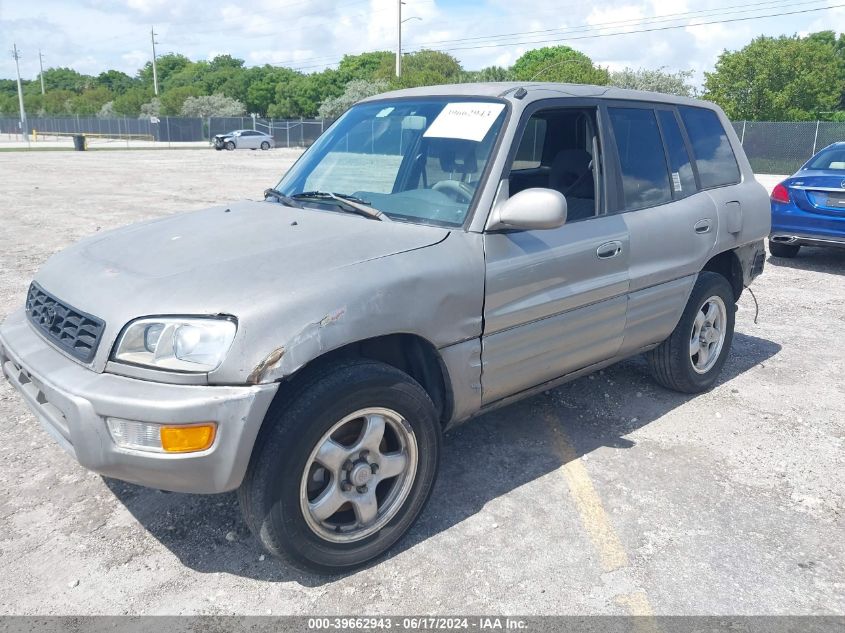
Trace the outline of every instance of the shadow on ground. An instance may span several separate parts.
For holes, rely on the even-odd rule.
[[[845,275],[845,248],[823,248],[802,246],[797,256],[793,258],[786,258],[769,256],[767,264],[774,266],[816,272],[821,272],[840,275]]]
[[[428,507],[410,532],[374,566],[475,515],[490,501],[559,468],[563,462],[551,439],[552,425],[560,425],[579,457],[603,446],[626,450],[635,444],[624,437],[696,397],[665,390],[654,383],[643,358],[635,358],[471,421],[446,435],[439,478]],[[306,586],[318,586],[338,578],[304,574],[274,560],[259,562],[262,550],[241,519],[234,493],[212,496],[165,493],[106,478],[106,484],[137,520],[187,567],[199,572],[222,572],[268,581],[295,581]],[[736,333],[732,353],[722,372],[720,383],[726,382],[774,356],[782,347],[768,340]]]

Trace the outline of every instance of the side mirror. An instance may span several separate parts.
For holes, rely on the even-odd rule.
[[[557,228],[564,225],[567,219],[567,201],[563,194],[555,190],[546,188],[532,188],[521,191],[494,208],[488,230],[540,230]]]

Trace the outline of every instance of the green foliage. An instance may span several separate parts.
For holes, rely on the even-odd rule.
[[[353,55],[345,55],[338,66],[337,72],[342,82],[346,83],[356,80],[372,81],[378,79],[378,73],[384,68],[390,68],[391,73],[395,62],[395,54],[387,51],[379,51]]]
[[[321,118],[336,119],[341,115],[350,107],[362,99],[384,92],[388,89],[388,82],[382,80],[370,81],[362,79],[357,79],[349,82],[346,86],[343,94],[335,98],[330,98],[323,102],[319,108],[318,114]]]
[[[825,117],[841,107],[845,88],[845,62],[842,39],[836,40],[831,33],[822,32],[805,37],[758,37],[739,51],[726,51],[721,54],[713,72],[705,73],[705,98],[718,103],[731,118],[754,120],[813,120],[819,117]]]
[[[163,86],[169,77],[192,63],[186,56],[174,53],[168,53],[157,57],[156,70],[157,78],[159,86]],[[138,78],[144,86],[153,87],[153,71],[152,62],[148,61],[138,72]]]
[[[196,97],[190,96],[185,100],[182,106],[181,115],[188,117],[213,117],[240,116],[246,113],[244,104],[236,100],[221,94],[214,94],[212,95],[200,96]]]
[[[473,82],[499,82],[512,81],[514,77],[511,69],[496,66],[492,66],[476,71],[465,71],[461,74],[460,81],[464,83]]]
[[[160,104],[160,115],[165,116],[179,116],[181,112],[183,104],[188,97],[201,95],[201,89],[196,86],[181,86],[176,88],[172,88],[162,93],[159,100]]]
[[[423,50],[403,55],[402,60],[402,77],[395,78],[395,58],[384,58],[372,78],[389,81],[391,88],[395,89],[444,84],[460,82],[463,70],[457,59],[447,53],[431,50]]]
[[[333,70],[326,70],[321,72],[308,75],[299,74],[292,77],[286,82],[277,84],[275,101],[268,109],[268,116],[280,118],[315,117],[321,104],[327,99],[338,97],[343,93],[344,86],[337,72]]]
[[[627,67],[623,70],[610,72],[609,85],[622,88],[650,91],[689,97],[694,96],[694,89],[688,82],[692,75],[692,71],[667,72],[664,67],[656,69],[648,69],[642,68],[635,70]]]
[[[135,117],[139,115],[141,110],[142,105],[149,102],[153,96],[153,92],[152,87],[134,87],[123,94],[116,97],[113,101],[113,112],[118,115]]]
[[[105,88],[114,94],[123,94],[135,85],[137,81],[125,73],[115,70],[108,70],[97,76],[96,81],[97,85]]]
[[[556,46],[530,50],[521,56],[510,69],[515,80],[524,81],[539,81],[573,83],[600,85],[606,85],[610,79],[607,69],[595,66],[588,56],[567,46]]]

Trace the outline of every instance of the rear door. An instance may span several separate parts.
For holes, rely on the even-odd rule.
[[[616,202],[629,234],[630,246],[629,273],[630,286],[625,337],[621,353],[633,353],[642,347],[666,338],[677,323],[697,274],[709,257],[714,247],[718,219],[715,204],[709,195],[701,192],[694,162],[677,113],[672,106],[638,102],[616,102],[607,105],[608,118],[616,149],[620,197]]]

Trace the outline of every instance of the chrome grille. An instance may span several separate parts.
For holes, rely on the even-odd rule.
[[[33,282],[30,287],[26,302],[26,311],[29,322],[57,347],[83,362],[90,362],[96,353],[105,325],[101,319],[76,309],[64,303]]]

